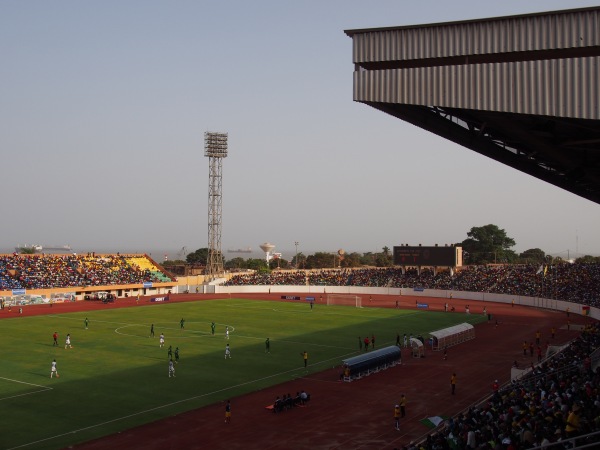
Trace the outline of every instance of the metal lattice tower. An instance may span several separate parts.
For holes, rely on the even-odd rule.
[[[208,254],[206,272],[207,277],[210,282],[224,274],[223,261],[221,245],[222,215],[222,159],[227,157],[228,145],[228,133],[205,132],[204,136],[205,146],[205,156],[209,158],[209,183],[208,212]]]

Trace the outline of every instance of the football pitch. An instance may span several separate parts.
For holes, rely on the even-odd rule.
[[[57,449],[96,438],[204,406],[340,365],[342,359],[359,354],[358,337],[376,335],[376,348],[396,344],[396,333],[428,336],[429,332],[464,322],[475,324],[485,320],[485,316],[412,310],[315,305],[314,310],[305,302],[283,302],[225,299],[155,305],[29,317],[17,317],[0,321],[4,361],[0,375],[0,448]],[[175,377],[168,377],[168,347],[179,348],[180,361],[175,366]],[[50,378],[52,359],[56,362],[60,378]],[[231,359],[225,359],[225,343],[231,346]],[[309,356],[307,372],[301,354],[306,350]],[[71,337],[72,348],[64,349],[67,332]],[[165,334],[165,347],[159,347],[159,336]],[[53,332],[58,332],[58,346],[53,345]],[[266,352],[265,339],[270,338],[270,353]],[[212,321],[216,324],[214,336],[211,332]],[[155,338],[149,335],[153,323]],[[224,334],[229,327],[229,340]],[[86,316],[90,324],[85,330]]]

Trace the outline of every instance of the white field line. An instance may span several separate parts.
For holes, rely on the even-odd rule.
[[[0,377],[0,379],[16,383],[23,384],[30,386],[34,386],[41,389],[26,393],[22,394],[12,395],[14,396],[4,397],[0,398],[0,402],[1,401],[17,397],[30,395],[40,393],[48,390],[52,390],[53,388],[46,386],[39,385],[31,383],[21,381],[7,378],[3,377]]]
[[[244,386],[275,377],[303,370],[302,366],[297,368],[264,377],[249,381],[225,388],[187,398],[148,409],[106,421],[53,436],[6,449],[11,450],[32,446],[68,435],[77,433],[124,420],[169,407],[191,401],[199,399],[233,389]],[[339,361],[340,355],[338,357],[323,361],[313,365],[318,365],[328,363],[334,360]]]

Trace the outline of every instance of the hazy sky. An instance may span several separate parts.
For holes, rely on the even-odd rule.
[[[600,255],[600,206],[538,180],[352,100],[352,40],[343,33],[345,29],[411,25],[591,6],[598,2],[577,0],[431,1],[304,0],[300,1],[46,1],[0,1],[0,193],[0,249],[9,250],[18,244],[71,245],[76,251],[165,251],[172,259],[184,245],[189,251],[208,246],[208,158],[204,158],[204,131],[229,132],[229,155],[223,162],[223,249],[258,245],[269,240],[290,259],[297,240],[299,251],[375,251],[403,243],[428,245],[461,242],[472,227],[495,223],[516,241],[518,253],[533,247],[560,256]]]

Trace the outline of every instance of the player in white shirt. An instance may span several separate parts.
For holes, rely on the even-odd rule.
[[[65,344],[65,349],[70,348],[72,348],[70,336],[70,334],[67,334]]]
[[[164,347],[165,338],[163,333],[161,333],[159,337],[159,345],[161,348]]]
[[[225,353],[225,359],[230,358],[231,360],[231,356],[230,347],[228,343],[226,344]]]
[[[57,369],[57,364],[55,359],[54,359],[51,364],[51,373],[50,378],[53,378],[54,374],[56,374],[57,379],[59,376]]]
[[[171,360],[170,358],[169,363],[169,370],[168,368],[169,377],[175,377],[175,369],[172,358]]]

